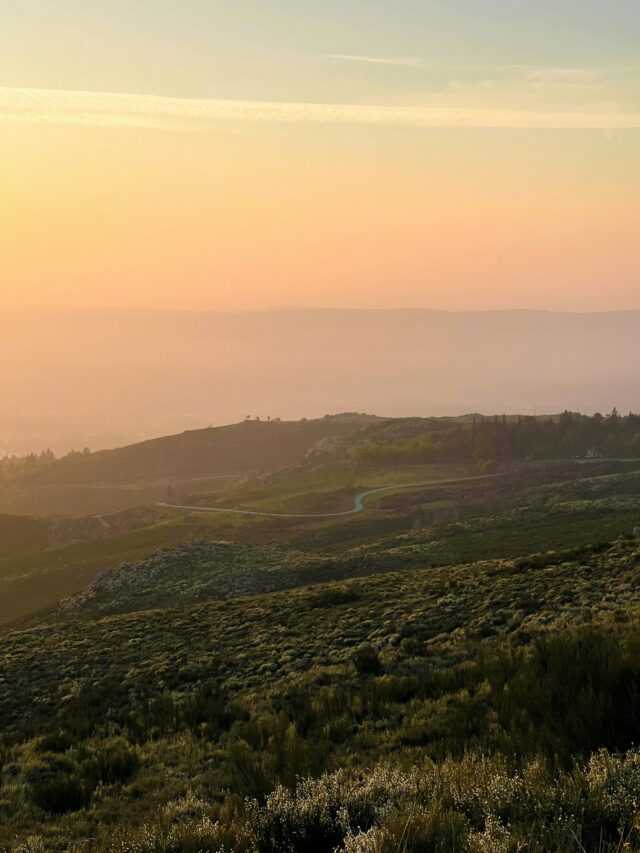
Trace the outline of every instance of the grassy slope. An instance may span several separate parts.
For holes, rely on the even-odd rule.
[[[0,490],[0,511],[16,515],[60,516],[73,518],[82,516],[104,514],[160,502],[167,498],[169,480],[131,484],[113,485],[96,483],[82,484],[4,486]],[[189,491],[218,489],[226,483],[242,477],[213,477],[207,478],[197,477],[190,480],[185,478],[173,484],[176,490]]]
[[[248,422],[217,428],[190,431],[112,450],[64,458],[47,464],[0,488],[0,511],[17,515],[62,515],[69,516],[104,513],[165,500],[169,484],[174,495],[215,490],[223,486],[227,477],[231,481],[247,474],[277,469],[297,461],[319,441],[350,436],[379,420],[372,416],[331,416],[317,420],[293,422]]]
[[[59,600],[75,594],[90,584],[101,572],[126,560],[142,559],[158,549],[207,535],[208,528],[197,519],[186,521],[178,517],[151,526],[102,539],[55,546],[33,546],[21,552],[0,556],[0,624],[18,621],[38,611],[54,606]]]
[[[0,677],[7,688],[0,699],[0,713],[6,721],[21,719],[48,707],[54,712],[63,696],[73,697],[85,688],[113,682],[140,692],[156,691],[159,685],[170,689],[187,690],[199,682],[223,677],[228,688],[249,691],[270,689],[293,676],[347,664],[360,643],[369,642],[381,649],[391,671],[401,663],[402,638],[411,638],[413,650],[440,667],[466,659],[478,640],[506,638],[526,643],[539,634],[597,617],[625,620],[640,615],[640,549],[636,543],[619,543],[600,553],[558,556],[532,562],[492,560],[449,568],[376,573],[371,576],[171,609],[142,611],[89,621],[64,615],[26,631],[5,635],[0,656]],[[240,559],[252,559],[250,552]]]
[[[0,553],[4,556],[16,555],[46,546],[48,539],[49,524],[39,518],[0,515]]]
[[[149,526],[99,539],[53,546],[45,545],[42,522],[26,520],[19,525],[24,534],[14,533],[16,549],[4,550],[0,560],[0,625],[18,621],[86,588],[100,573],[123,562],[144,558],[158,549],[197,539],[231,540],[248,543],[279,543],[286,548],[340,554],[351,548],[388,538],[376,546],[376,562],[410,567],[418,562],[440,565],[527,554],[543,549],[579,547],[610,540],[633,529],[639,518],[640,476],[633,473],[564,484],[513,487],[495,493],[496,508],[462,507],[461,522],[412,531],[415,522],[423,523],[435,496],[462,503],[468,499],[468,488],[461,486],[403,494],[401,505],[388,507],[389,496],[372,496],[363,514],[331,519],[278,519],[167,510],[158,521]],[[265,485],[269,499],[293,507],[300,484],[284,478]],[[362,483],[374,485],[401,477],[428,479],[430,472],[424,469],[410,470],[367,474]],[[268,503],[260,491],[238,493],[247,504]],[[325,494],[326,506],[351,499],[342,491]],[[322,511],[322,503],[316,492],[305,510]],[[527,506],[527,501],[547,500],[547,506]],[[442,468],[435,465],[430,476],[441,478]],[[488,521],[473,520],[473,515],[488,515]],[[39,532],[32,539],[23,532],[28,530]],[[514,510],[508,508],[523,503],[525,508]],[[414,502],[404,503],[409,496]]]
[[[263,511],[286,512],[337,512],[353,509],[353,495],[366,490],[386,486],[436,481],[440,479],[474,476],[478,472],[468,466],[450,464],[432,465],[407,465],[391,468],[367,466],[357,466],[352,463],[332,463],[316,465],[310,463],[280,472],[258,482],[230,487],[220,499],[221,506],[239,506]],[[368,499],[367,507],[376,506],[381,497],[373,496]],[[206,504],[206,497],[201,496],[199,502]]]
[[[109,833],[111,824],[139,823],[157,809],[158,798],[180,798],[190,789],[217,799],[228,787],[242,796],[270,788],[276,781],[346,765],[370,765],[384,758],[412,762],[508,743],[518,749],[538,743],[526,727],[534,724],[540,707],[513,693],[522,729],[511,731],[512,711],[503,719],[502,669],[518,691],[519,653],[544,635],[566,637],[573,627],[591,623],[621,626],[640,618],[640,543],[627,539],[590,549],[584,545],[622,534],[637,515],[640,477],[633,474],[574,483],[539,484],[531,491],[535,506],[519,509],[520,486],[501,496],[505,509],[437,528],[391,535],[368,547],[323,558],[249,545],[192,545],[103,577],[93,596],[24,630],[4,634],[0,647],[0,719],[26,727],[23,741],[9,753],[16,779],[5,786],[3,804],[7,833],[25,835],[37,826],[48,838],[44,849],[64,850],[67,839]],[[113,729],[134,738],[133,720],[140,717],[145,734],[136,749],[142,763],[130,785],[99,788],[90,808],[57,818],[24,801],[34,769],[54,760],[59,730],[79,725],[84,742],[67,753],[67,760],[91,762],[105,748],[104,715]],[[275,532],[266,523],[259,528],[194,513],[155,525],[153,536],[206,533],[208,524],[235,524],[235,534]],[[242,705],[232,712],[233,703],[190,710],[210,728],[202,731],[198,722],[175,722],[175,709],[219,681]],[[314,528],[334,541],[348,528],[348,538],[383,530],[384,511]],[[359,677],[351,662],[363,642],[378,648],[385,673],[375,678]],[[153,545],[148,530],[130,533],[118,545],[108,540],[68,547],[146,548]],[[309,539],[309,528],[292,523],[279,533]],[[553,548],[569,550],[521,558],[516,555]],[[594,728],[593,747],[607,743]],[[42,746],[43,732],[52,734],[51,746]],[[475,554],[474,561],[459,563],[463,554]]]
[[[178,435],[159,438],[122,448],[64,458],[30,475],[26,483],[33,485],[105,483],[119,484],[159,478],[185,477],[214,474],[228,474],[263,469],[269,470],[283,466],[295,460],[321,439],[353,433],[362,428],[373,419],[364,417],[336,417],[317,420],[293,422],[264,422],[252,421],[221,427],[189,431]]]

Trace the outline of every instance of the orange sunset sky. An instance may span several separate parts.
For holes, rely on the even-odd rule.
[[[612,2],[487,2],[480,17],[476,2],[257,2],[196,2],[113,3],[27,0],[0,9],[0,284],[3,307],[80,306],[240,309],[281,305],[378,307],[603,309],[640,308],[640,61],[636,61],[640,32],[640,10],[635,0]]]

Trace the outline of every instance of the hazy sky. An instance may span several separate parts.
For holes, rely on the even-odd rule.
[[[0,7],[0,285],[3,305],[124,306],[239,308],[277,305],[410,306],[449,308],[541,307],[580,310],[640,307],[640,51],[640,2],[625,0],[219,0],[7,0]]]

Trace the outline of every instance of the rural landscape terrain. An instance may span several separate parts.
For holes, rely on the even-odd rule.
[[[108,451],[6,458],[0,464],[0,687],[0,850],[28,852],[331,851],[618,851],[639,845],[640,753],[635,752],[640,721],[640,417],[613,412],[597,416],[390,418],[351,413],[298,422],[247,420],[236,425],[193,431]]]
[[[640,0],[0,0],[0,853],[640,853]]]

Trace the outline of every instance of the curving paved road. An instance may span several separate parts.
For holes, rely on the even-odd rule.
[[[374,494],[401,489],[428,487],[433,487],[504,477],[512,472],[483,475],[461,478],[434,480],[426,482],[393,485],[378,487],[361,492],[354,497],[354,506],[351,510],[327,513],[309,513],[303,514],[268,512],[242,509],[171,504],[164,502],[158,503],[161,507],[196,511],[239,514],[255,516],[289,518],[325,518],[349,516],[363,511],[366,498]]]

